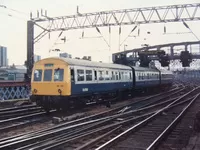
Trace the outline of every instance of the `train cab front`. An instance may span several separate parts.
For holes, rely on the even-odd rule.
[[[70,87],[67,76],[68,72],[66,65],[65,65],[60,62],[56,62],[56,60],[44,60],[35,64],[33,70],[31,82],[31,89],[32,93],[31,100],[36,102],[37,105],[41,106],[46,110],[55,109],[60,108],[60,101],[65,97],[69,95],[70,95]]]

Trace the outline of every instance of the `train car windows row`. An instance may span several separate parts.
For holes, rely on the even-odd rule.
[[[63,69],[57,68],[59,69],[55,69],[54,72],[54,81],[63,81],[64,71],[64,69]]]
[[[139,80],[152,79],[158,79],[159,78],[159,74],[155,73],[142,73],[141,72],[137,73],[137,75]]]
[[[84,70],[80,69],[78,69],[77,72],[77,80],[80,81],[84,81]]]
[[[43,81],[51,81],[52,79],[52,69],[45,69],[44,72],[44,77]]]
[[[89,70],[77,69],[77,81],[85,81],[85,78],[83,77],[86,77],[86,81],[88,81],[97,80],[97,76],[99,81],[110,80],[128,80],[132,79],[132,73],[130,71],[126,72],[118,71],[109,71],[97,70],[99,71],[94,70],[94,79],[93,78],[93,71],[91,70]],[[74,75],[71,74],[71,78],[73,78]],[[71,72],[72,74],[72,69]]]
[[[42,79],[42,70],[40,69],[36,69],[34,72],[34,81],[41,81]]]

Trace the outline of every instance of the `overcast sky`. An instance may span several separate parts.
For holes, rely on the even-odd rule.
[[[153,6],[166,5],[181,4],[196,3],[200,2],[199,0],[169,0],[165,1],[157,0],[137,0],[139,1],[131,0],[68,0],[0,0],[0,5],[5,5],[8,9],[0,8],[0,45],[6,46],[8,49],[9,64],[23,64],[26,59],[27,42],[27,21],[29,18],[29,13],[32,12],[34,13],[41,8],[47,10],[49,16],[62,16],[74,14],[76,13],[76,6],[79,5],[79,11],[82,13],[110,10],[144,7]],[[58,48],[65,52],[71,53],[73,57],[81,57],[84,55],[88,55],[92,56],[92,60],[108,62],[111,58],[111,53],[118,52],[118,41],[119,37],[118,32],[118,27],[112,27],[111,40],[111,52],[109,48],[102,38],[95,38],[100,35],[95,29],[73,30],[64,32],[62,36],[66,36],[67,40],[66,44],[55,44],[58,36],[60,32],[55,32],[51,34],[51,38],[49,41],[48,37],[43,38],[40,42],[35,45],[35,53],[41,55],[42,58],[59,55],[55,52],[49,52],[50,49],[54,48]],[[197,40],[191,33],[181,34],[171,34],[163,35],[164,24],[148,24],[140,26],[140,36],[136,38],[132,37],[128,38],[121,46],[121,51],[124,50],[124,45],[127,45],[125,49],[139,48],[143,44],[148,44],[152,45],[157,44],[163,44],[172,42],[195,41]],[[166,23],[167,33],[188,32],[188,29],[184,27],[182,23]],[[200,21],[198,22],[187,22],[194,33],[200,38]],[[122,26],[121,43],[126,38],[134,26]],[[109,41],[108,29],[104,28],[100,28],[101,31],[106,41]],[[94,38],[80,39],[81,35],[84,30],[84,32],[86,37],[94,37]],[[147,32],[151,32],[151,34],[147,34]],[[131,35],[136,35],[136,32]],[[18,10],[16,11],[11,10],[11,9]],[[61,42],[59,39],[57,43]],[[36,33],[38,32],[36,28]]]

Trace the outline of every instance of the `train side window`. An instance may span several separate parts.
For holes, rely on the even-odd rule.
[[[94,74],[95,78],[93,79],[97,80],[97,71],[94,71]]]
[[[92,70],[86,70],[86,81],[92,81]]]
[[[105,80],[110,80],[109,71],[106,71],[105,78]]]
[[[121,80],[121,72],[119,72],[119,80]]]
[[[115,76],[113,70],[112,73],[112,80],[115,80]]]
[[[40,69],[38,69],[34,71],[34,81],[41,81],[42,79],[42,70]]]
[[[54,72],[54,81],[63,81],[64,69],[57,68],[59,69],[55,69]]]
[[[124,80],[124,72],[121,72],[121,79]]]
[[[132,79],[132,75],[130,71],[129,73],[130,81]]]
[[[74,82],[75,81],[74,76],[74,69],[72,69],[70,70],[71,78],[71,82]]]
[[[84,81],[84,70],[80,69],[78,69],[77,72],[77,80],[80,81]]]
[[[45,69],[44,72],[44,77],[43,81],[52,81],[52,69]]]
[[[99,79],[100,81],[104,80],[103,73],[103,71],[99,71]]]
[[[117,81],[118,79],[118,72],[115,72],[116,78]]]

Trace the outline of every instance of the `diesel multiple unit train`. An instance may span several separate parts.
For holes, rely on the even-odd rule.
[[[124,94],[132,94],[139,90],[156,89],[158,90],[162,87],[171,86],[173,79],[173,74],[169,71],[164,71],[156,69],[138,67],[122,65],[118,64],[112,64],[96,62],[85,60],[74,59],[68,58],[46,58],[35,63],[33,70],[31,82],[31,86],[32,92],[31,100],[36,101],[37,105],[41,106],[47,110],[51,109],[55,109],[65,108],[72,105],[76,105],[84,103],[88,101],[101,101],[113,97],[117,97]]]

